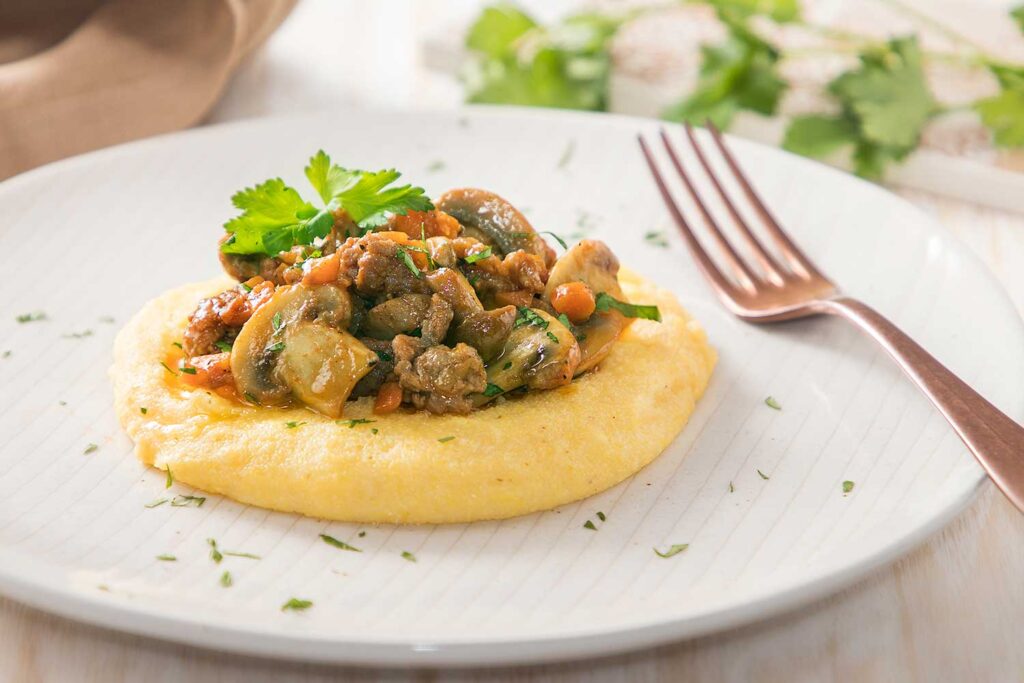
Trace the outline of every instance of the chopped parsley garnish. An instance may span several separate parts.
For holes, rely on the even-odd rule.
[[[360,531],[357,536],[361,538],[366,536],[366,531]]]
[[[164,504],[168,502],[168,498],[160,498],[144,505],[145,508],[150,509],[157,507]]]
[[[496,384],[488,383],[484,392],[483,393],[484,396],[491,397],[496,396],[505,392],[502,388]]]
[[[233,584],[233,577],[229,571],[224,571],[221,576],[219,580],[220,585],[224,587],[231,587]]]
[[[408,247],[397,246],[396,256],[416,278],[422,278],[423,274],[418,268],[410,255]]]
[[[183,349],[183,345],[179,342],[175,341],[177,342],[172,342],[172,345],[179,349]]]
[[[95,452],[100,447],[94,443],[89,443],[84,450],[82,454],[89,454]]]
[[[446,436],[436,439],[441,443],[445,443],[453,440],[457,437],[453,436],[449,435],[450,436]]]
[[[62,335],[61,334],[62,338],[71,339],[80,339],[89,337],[93,335],[93,331],[91,329],[87,329],[81,332],[66,333]]]
[[[557,343],[555,344],[560,343],[558,338],[555,334],[548,330],[545,334],[552,342]]]
[[[283,604],[280,611],[302,611],[308,609],[313,605],[312,601],[304,599],[299,599],[293,597]]]
[[[148,408],[144,407],[140,407],[140,413],[144,415],[148,413]]]
[[[598,511],[596,514],[599,520],[603,522],[606,521],[606,516],[602,511]]]
[[[771,396],[767,396],[764,401],[767,406],[773,409],[777,410],[781,410],[781,405]]]
[[[223,555],[218,548],[216,540],[212,538],[208,538],[207,541],[211,549],[210,554],[210,559],[215,563],[219,564],[223,559]]]
[[[756,470],[759,476],[764,480],[769,480],[770,478],[769,476],[765,474],[759,469]]]
[[[277,353],[285,349],[285,344],[282,340],[274,343],[267,346],[266,351],[270,353]]]
[[[160,365],[169,373],[173,375],[179,374],[175,371],[164,362],[161,362]]]
[[[480,252],[468,255],[463,260],[468,264],[473,264],[492,256],[492,248],[488,246]]]
[[[665,558],[670,558],[688,549],[689,545],[687,542],[683,544],[672,544],[664,553],[657,548],[653,548],[654,552],[660,557]]]
[[[169,554],[162,554],[155,557],[159,561],[172,562],[178,561],[177,560],[176,556]]]
[[[170,501],[172,507],[200,507],[205,503],[206,499],[205,497],[192,495],[177,495]]]
[[[7,358],[11,357],[13,351],[9,350],[4,350],[0,356],[1,356],[6,359]]]
[[[251,403],[258,405],[260,403],[257,397],[255,397],[251,392],[245,392],[243,395],[245,399]]]
[[[291,429],[295,429],[308,423],[305,421],[289,421],[285,423],[286,428]]]
[[[436,160],[427,165],[426,170],[428,172],[434,172],[439,171],[445,168],[445,162],[442,160]]]
[[[115,318],[113,316],[105,315],[99,317],[97,321],[107,324],[112,324],[116,322]]]
[[[369,419],[365,418],[357,418],[355,419],[341,420],[337,420],[335,424],[341,425],[345,425],[351,429],[358,425],[368,424],[376,422],[376,420]]]
[[[650,231],[645,234],[644,239],[651,245],[663,248],[667,248],[669,244],[667,239],[663,232],[655,231]]]
[[[215,346],[222,352],[229,352],[233,349],[232,344],[222,340],[218,340],[220,341],[215,342]]]
[[[401,557],[406,560],[412,562],[417,562],[416,556],[412,553],[408,551],[404,551],[401,553]]]
[[[26,323],[46,320],[47,316],[45,312],[39,311],[27,313],[17,315],[15,319],[19,323]]]
[[[326,534],[320,534],[319,537],[327,544],[342,550],[357,552],[362,552],[361,550],[345,542]]]
[[[165,488],[169,489],[173,485],[174,481],[174,477],[171,469],[169,465],[166,468],[166,477]]]
[[[844,494],[848,494],[853,490],[855,486],[855,482],[849,480],[845,480],[842,484],[842,490]]]
[[[255,560],[259,560],[262,558],[260,556],[252,553],[233,551],[223,551],[223,556],[228,556],[241,558]]]
[[[526,307],[520,307],[513,328],[518,328],[528,324],[536,326],[542,329],[547,329],[548,325],[547,321],[537,313],[531,309]]]
[[[597,530],[597,528],[591,520],[587,520],[583,525],[584,528],[591,530]]]
[[[272,327],[274,332],[279,331],[283,326],[282,316],[281,316],[280,312],[276,312],[272,318]]]
[[[558,169],[565,169],[574,154],[575,144],[575,140],[570,140],[567,145],[560,158],[557,165]]]
[[[541,234],[545,234],[549,235],[555,239],[563,249],[568,250],[568,245],[565,240],[555,233],[550,231],[541,231],[540,235]]]
[[[394,360],[393,356],[390,352],[379,350],[375,352],[379,359],[380,360],[386,362],[390,362]]]
[[[251,292],[254,289],[247,284],[243,282],[239,284],[239,286],[243,291],[247,293]]]
[[[729,483],[729,492],[732,493],[736,490],[732,481],[729,482]]]
[[[661,321],[661,315],[657,306],[653,305],[638,305],[620,301],[605,292],[600,292],[596,298],[596,310],[601,311],[607,311],[611,309],[617,310],[628,318],[638,318],[652,320],[659,322]]]
[[[371,434],[375,435],[379,433],[379,432],[378,428],[374,428],[376,427],[370,429],[371,433]]]
[[[502,367],[503,371],[511,368],[513,364],[512,365],[512,361],[507,361]]]
[[[179,369],[181,373],[191,375],[196,375],[197,371],[195,367],[187,366],[183,366]]]

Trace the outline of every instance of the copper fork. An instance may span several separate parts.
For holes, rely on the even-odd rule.
[[[702,146],[690,125],[685,125],[685,135],[700,171],[714,190],[700,190],[664,128],[659,135],[670,163],[696,208],[687,218],[680,209],[643,135],[639,136],[640,147],[667,208],[683,236],[699,268],[725,306],[738,317],[752,323],[769,323],[826,314],[849,320],[880,344],[941,412],[998,487],[1020,511],[1024,512],[1024,429],[982,397],[885,317],[864,303],[842,294],[836,286],[814,265],[785,232],[760,198],[725,144],[721,134],[710,122],[707,126],[713,144]],[[731,222],[733,237],[728,237],[708,206],[707,197],[715,194]],[[760,222],[762,237],[757,236],[739,210],[736,201],[740,197]],[[710,160],[707,147],[713,149],[729,172],[717,175]],[[694,226],[703,225],[706,242],[716,250],[717,262],[698,238]],[[736,190],[729,192],[721,181],[729,176]]]

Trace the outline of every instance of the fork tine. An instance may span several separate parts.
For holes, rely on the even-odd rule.
[[[805,277],[826,279],[788,236],[762,201],[733,156],[725,144],[720,131],[712,122],[708,121],[705,126],[711,134],[719,153],[726,162],[747,199],[764,222],[770,236],[796,273]]]
[[[740,285],[745,289],[752,292],[756,289],[755,284],[759,279],[735,250],[702,200],[696,188],[676,152],[672,143],[663,127],[659,133],[672,165],[682,180],[691,198],[699,210],[711,234]]]
[[[676,204],[642,134],[638,134],[638,141],[647,164],[665,204],[668,209],[705,277],[709,279],[721,295],[731,298],[735,292],[735,287],[720,271],[698,240]]]
[[[777,285],[782,285],[784,281],[783,274],[784,270],[771,253],[766,250],[750,228],[725,190],[711,166],[701,146],[697,141],[693,126],[688,122],[684,122],[684,127],[688,140],[707,176],[710,180],[726,208],[737,226],[744,241],[756,260],[764,271],[770,281]]]

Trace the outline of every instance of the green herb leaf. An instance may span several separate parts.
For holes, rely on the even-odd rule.
[[[156,556],[156,559],[160,561],[173,562],[177,561],[176,556],[169,554],[163,554]]]
[[[491,397],[496,396],[504,392],[502,388],[496,384],[488,383],[483,394],[484,396]]]
[[[463,260],[468,264],[473,264],[490,257],[492,254],[492,250],[490,246],[488,246],[483,250],[474,254],[467,255]]]
[[[16,322],[23,323],[42,321],[47,319],[46,313],[41,311],[36,311],[33,312],[16,315]]]
[[[338,420],[337,419],[336,424],[348,426],[351,429],[358,425],[368,424],[376,422],[376,420],[369,419],[365,418],[356,418],[358,419]]]
[[[599,520],[603,522],[606,521],[606,515],[601,511],[597,511],[596,515],[599,519]]]
[[[172,486],[174,482],[174,478],[173,473],[169,465],[166,468],[166,477],[165,488],[168,489]]]
[[[664,233],[659,231],[649,231],[644,236],[645,241],[654,246],[661,248],[665,248],[669,247],[669,243]]]
[[[93,331],[91,329],[87,329],[81,332],[66,333],[62,335],[61,334],[62,338],[71,339],[80,339],[90,337],[93,335]]]
[[[754,15],[764,15],[777,22],[782,23],[796,21],[800,16],[800,8],[797,0],[707,0],[707,2],[723,12],[741,16]]]
[[[395,187],[388,187],[402,175],[394,169],[373,172],[357,171],[358,175],[354,182],[335,195],[333,201],[339,202],[356,224],[362,228],[378,227],[386,223],[391,215],[404,215],[411,211],[428,211],[434,208],[423,188],[406,185]]]
[[[218,548],[216,540],[212,538],[208,538],[207,541],[211,549],[210,554],[210,559],[215,563],[219,564],[223,559],[223,555]]]
[[[330,157],[322,150],[318,150],[304,169],[306,177],[317,192],[325,204],[329,204],[333,198],[352,185],[356,180],[360,171],[350,171],[331,163]]]
[[[150,509],[157,507],[164,504],[168,502],[168,498],[160,498],[144,505],[145,508]]]
[[[771,396],[767,396],[764,401],[767,406],[773,409],[778,410],[782,410],[781,405]]]
[[[992,131],[994,143],[1003,147],[1024,147],[1024,69],[1015,69],[1004,67],[991,67],[1001,86],[1001,94],[981,100],[974,105],[983,123]],[[1024,5],[1017,10],[1024,13]]]
[[[591,530],[597,530],[597,528],[591,520],[587,520],[583,525],[584,528]]]
[[[198,374],[196,368],[189,366],[183,366],[179,368],[182,374],[194,375]]]
[[[539,235],[540,234],[545,234],[553,237],[556,241],[562,248],[564,250],[568,250],[568,245],[566,241],[554,232],[548,231],[540,231]]]
[[[620,301],[605,292],[600,292],[596,298],[596,310],[601,311],[607,311],[611,309],[617,310],[627,317],[646,319],[661,322],[661,315],[657,306],[653,305],[638,305]]]
[[[764,480],[769,480],[770,478],[769,476],[764,473],[759,469],[757,469],[757,474]]]
[[[232,348],[232,344],[222,340],[215,342],[215,346],[222,352],[231,352],[233,347]]]
[[[787,128],[782,145],[785,149],[801,155],[819,158],[827,156],[847,145],[858,144],[858,135],[855,122],[846,117],[837,116],[809,115],[795,117]]]
[[[733,483],[731,480],[729,483],[729,492],[731,493],[735,492],[735,488]]]
[[[855,482],[849,480],[845,480],[842,484],[842,490],[844,494],[848,494],[853,490],[855,486]]]
[[[514,329],[529,324],[540,328],[545,331],[548,327],[548,322],[541,316],[530,308],[524,307],[519,307],[517,317],[514,323]]]
[[[274,343],[267,346],[265,350],[270,353],[278,353],[286,348],[286,344],[282,341],[278,341]]]
[[[1024,5],[1019,5],[1014,8],[1009,13],[1011,17],[1017,24],[1021,31],[1024,32]]]
[[[362,552],[361,550],[345,542],[326,534],[320,534],[319,537],[327,544],[342,550],[357,552]]]
[[[568,164],[572,158],[575,148],[575,140],[570,140],[567,144],[558,162],[557,167],[560,169],[564,169]]]
[[[689,545],[687,542],[682,544],[672,544],[666,551],[662,551],[657,548],[653,548],[655,554],[662,558],[670,558],[688,549]]]
[[[229,571],[224,571],[221,576],[219,580],[220,585],[224,587],[231,587],[233,584],[233,577]]]
[[[319,210],[302,198],[295,189],[288,186],[278,177],[238,192],[232,198],[232,203],[244,213],[226,222],[224,228],[231,236],[220,246],[223,252],[231,254],[261,254],[271,256],[290,249],[294,245],[311,243],[314,239],[325,237],[333,226],[333,217],[327,210]]]
[[[485,8],[471,27],[466,37],[466,47],[492,57],[500,57],[513,49],[514,43],[536,25],[534,20],[510,3],[500,2]]]
[[[235,551],[223,551],[223,556],[228,556],[246,559],[256,560],[260,560],[261,556],[251,553]]]
[[[446,443],[455,439],[457,437],[453,436],[447,436],[439,438],[438,437],[438,442],[442,443]]]
[[[282,316],[280,312],[276,312],[272,318],[272,327],[274,332],[280,331],[283,326]]]
[[[140,409],[139,409],[141,414],[146,415],[148,412],[148,408],[144,407],[140,407]]]
[[[309,600],[294,598],[294,596],[281,606],[281,611],[302,611],[308,609],[314,604]]]
[[[82,454],[89,454],[95,452],[100,447],[94,443],[89,443],[84,450]]]
[[[412,553],[408,551],[404,551],[401,553],[401,557],[406,560],[412,562],[417,562],[416,556]]]
[[[287,429],[295,429],[308,423],[305,421],[286,421],[285,425]]]
[[[166,362],[161,361],[160,365],[169,373],[176,376],[178,373],[166,364]]]
[[[416,278],[422,278],[423,274],[416,265],[411,256],[407,248],[402,246],[397,246],[396,256]]]
[[[192,495],[177,495],[170,501],[172,507],[200,507],[205,503],[206,499],[205,497]]]
[[[554,343],[560,343],[558,337],[550,331],[548,331],[544,334]]]

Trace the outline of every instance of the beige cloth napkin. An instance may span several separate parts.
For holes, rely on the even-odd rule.
[[[281,23],[298,0],[3,0],[0,4],[0,180],[46,162],[117,143],[187,127],[198,123],[214,104],[235,67]]]

